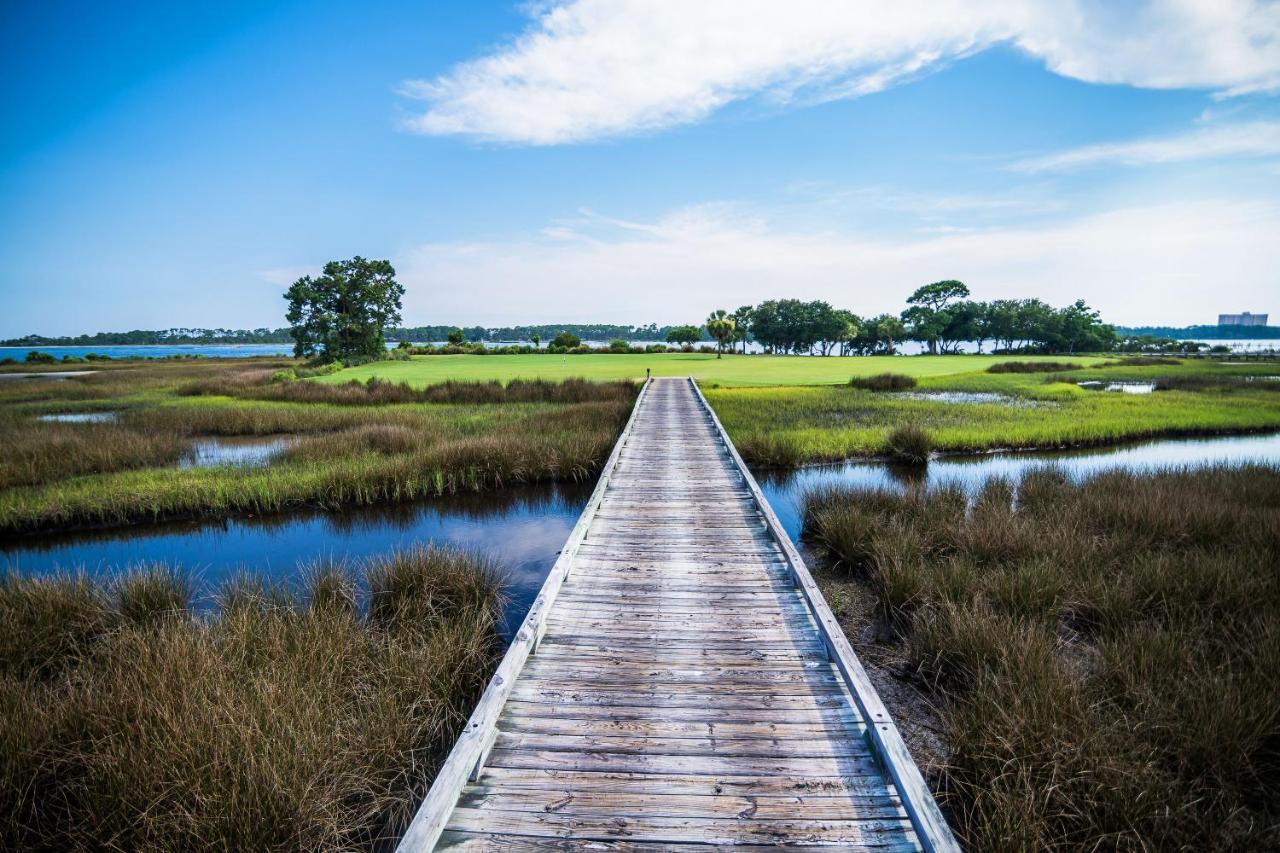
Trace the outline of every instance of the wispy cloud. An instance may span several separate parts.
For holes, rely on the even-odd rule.
[[[1012,170],[1025,173],[1037,173],[1068,170],[1103,164],[1125,165],[1129,166],[1171,163],[1229,157],[1262,157],[1280,155],[1280,121],[1258,121],[1206,127],[1181,134],[1086,146],[1039,157],[1022,160],[1010,165]]]
[[[256,275],[259,279],[282,288],[286,288],[293,284],[297,279],[307,275],[317,274],[322,266],[319,264],[313,267],[305,266],[295,266],[276,268],[257,271]]]
[[[426,244],[395,262],[408,289],[405,314],[410,320],[491,323],[551,321],[681,322],[704,315],[710,310],[784,296],[825,299],[860,312],[899,311],[902,299],[919,284],[943,278],[961,278],[982,298],[1039,296],[1058,303],[1084,297],[1115,322],[1193,322],[1216,316],[1224,291],[1237,304],[1263,310],[1274,300],[1274,270],[1280,263],[1280,206],[1260,201],[1211,200],[1126,208],[1028,228],[998,228],[891,237],[850,230],[806,230],[776,227],[765,213],[720,203],[679,209],[646,224],[587,215],[549,237],[482,242]]]
[[[733,102],[757,96],[784,105],[858,96],[883,89],[999,43],[1009,43],[1038,58],[1055,73],[1087,81],[1157,88],[1203,88],[1229,95],[1280,88],[1280,4],[1263,0],[1236,0],[1112,3],[1101,0],[790,0],[567,0],[534,6],[528,29],[511,43],[431,79],[404,82],[403,94],[427,102],[426,110],[407,121],[408,129],[427,134],[457,134],[490,141],[538,144],[576,142],[694,122]]]

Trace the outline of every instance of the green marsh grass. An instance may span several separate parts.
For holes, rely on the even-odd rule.
[[[973,850],[1186,849],[1253,850],[1271,848],[1280,836],[1280,813],[1272,793],[1280,775],[1280,533],[1280,469],[1258,466],[1144,474],[1112,472],[1075,484],[1053,469],[1037,470],[1016,483],[994,479],[971,505],[957,487],[922,490],[830,489],[808,496],[804,534],[836,563],[854,573],[878,600],[878,615],[904,639],[909,666],[939,700],[951,753],[941,792],[964,843]]]
[[[1067,374],[989,373],[985,370],[921,379],[916,393],[890,396],[847,387],[707,388],[705,394],[746,459],[756,465],[787,465],[881,455],[890,431],[910,424],[929,431],[939,452],[970,452],[1010,448],[1052,448],[1098,446],[1136,439],[1257,432],[1280,429],[1280,382],[1253,377],[1280,375],[1280,362],[1237,366],[1189,361],[1179,365],[1147,365],[1122,368],[1082,368]],[[1161,383],[1176,389],[1141,395],[1087,391],[1075,383],[1088,379]],[[929,397],[940,392],[996,394],[1000,397],[979,401]]]
[[[272,850],[377,849],[398,838],[459,731],[500,655],[498,582],[491,564],[447,549],[419,548],[357,566],[327,563],[313,567],[306,588],[294,591],[248,576],[227,583],[215,615],[195,615],[180,576],[161,566],[136,571],[110,585],[77,576],[0,579],[0,848],[8,850]]]
[[[893,460],[913,465],[923,465],[927,463],[934,446],[933,438],[927,431],[913,424],[907,424],[896,427],[890,431],[885,442],[885,453]]]
[[[1044,372],[1053,373],[1076,369],[1079,365],[1071,363],[1056,361],[1010,361],[994,364],[987,368],[986,372],[995,374],[1010,373],[1040,373]]]
[[[259,514],[306,506],[326,507],[399,501],[494,489],[535,481],[590,479],[605,459],[630,410],[638,386],[631,382],[565,382],[455,383],[418,390],[376,383],[353,387],[270,381],[279,362],[145,365],[134,371],[114,366],[107,375],[43,384],[7,401],[0,417],[0,440],[13,450],[0,461],[0,532],[17,533],[244,512]],[[263,468],[179,468],[175,463],[189,453],[193,439],[204,437],[270,436],[291,438],[286,450]],[[47,423],[36,419],[42,412],[115,410],[118,419],[111,423]],[[294,399],[255,399],[278,387],[307,388]],[[358,405],[347,399],[352,393],[362,397]]]
[[[904,374],[888,372],[865,377],[854,377],[849,380],[849,386],[864,390],[882,392],[892,392],[909,390],[915,387],[918,383],[915,377]]]

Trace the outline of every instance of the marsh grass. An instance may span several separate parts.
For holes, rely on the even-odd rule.
[[[492,565],[464,554],[421,547],[364,565],[316,564],[303,590],[289,591],[262,579],[243,577],[227,583],[217,616],[198,617],[189,610],[189,590],[164,566],[137,570],[114,588],[76,575],[37,579],[12,576],[0,580],[0,847],[10,850],[304,850],[373,848],[399,836],[468,714],[500,653],[498,584]],[[366,579],[373,595],[357,592]]]
[[[1051,361],[1011,361],[994,364],[987,368],[986,372],[994,374],[1011,373],[1054,373],[1074,370],[1080,368],[1079,364]]]
[[[704,392],[747,461],[757,465],[788,465],[884,454],[886,437],[894,428],[912,423],[933,435],[936,450],[946,452],[1099,446],[1137,439],[1246,433],[1280,429],[1280,383],[1261,377],[1280,375],[1280,363],[1232,366],[1205,361],[1104,370],[1079,367],[1071,375],[974,372],[920,380],[921,395],[853,393],[842,387],[708,388]],[[1176,392],[1142,395],[1094,393],[1076,386],[1078,380],[1153,382],[1172,387],[1183,380],[1174,377],[1191,377]],[[932,399],[929,394],[948,391],[1002,395],[987,402]]]
[[[307,506],[365,505],[488,490],[544,480],[586,481],[600,468],[629,413],[638,386],[631,382],[593,383],[577,380],[564,382],[448,383],[419,390],[377,382],[350,386],[298,382],[272,383],[277,361],[247,364],[149,365],[135,369],[112,368],[89,397],[70,380],[33,391],[0,412],[0,439],[9,449],[0,460],[0,532],[19,533],[244,512],[260,514]],[[180,469],[175,464],[190,453],[194,439],[205,437],[288,436],[288,448],[264,466],[252,468],[225,466]],[[108,408],[119,413],[113,423],[46,423],[35,418],[44,412]],[[274,388],[303,389],[297,399],[255,399]],[[358,406],[345,399],[354,393],[364,400]]]
[[[899,492],[871,489],[831,489],[809,495],[804,534],[837,561],[867,580],[878,600],[879,614],[903,636],[914,671],[941,696],[952,754],[943,793],[965,843],[975,850],[1180,849],[1265,849],[1280,839],[1280,811],[1271,793],[1280,779],[1280,554],[1280,469],[1257,466],[1148,474],[1110,472],[1075,484],[1053,468],[1031,472],[1017,483],[993,479],[971,504],[957,487]]]
[[[888,372],[865,377],[852,377],[848,383],[853,388],[878,392],[895,392],[908,390],[914,388],[918,383],[916,377],[902,374]]]
[[[37,484],[77,476],[176,463],[189,446],[180,435],[131,429],[111,422],[85,423],[49,422],[0,414],[0,438],[4,449],[0,456],[0,489]]]
[[[571,378],[560,381],[513,379],[507,382],[451,381],[415,388],[404,382],[396,383],[372,377],[363,382],[354,380],[341,384],[289,381],[263,381],[261,374],[199,381],[183,388],[179,392],[188,396],[211,395],[301,403],[320,403],[342,406],[370,406],[416,403],[455,404],[549,403],[603,402],[633,399],[638,390],[635,382],[628,381],[592,382],[579,378]]]
[[[885,452],[892,460],[913,465],[923,465],[927,463],[934,446],[934,440],[927,430],[913,424],[907,424],[894,428],[887,436],[885,442]]]

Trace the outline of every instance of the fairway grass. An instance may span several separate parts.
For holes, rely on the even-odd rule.
[[[581,378],[600,380],[644,378],[647,368],[655,376],[692,376],[704,385],[716,384],[728,387],[752,386],[841,385],[854,376],[868,376],[888,372],[900,373],[919,378],[982,371],[993,364],[1009,361],[1011,357],[985,355],[821,357],[726,354],[722,359],[706,353],[666,353],[618,355],[600,354],[562,355],[462,355],[416,356],[407,361],[379,362],[347,369],[314,381],[337,383],[374,378],[394,382],[405,382],[415,387],[451,380],[472,381]],[[1043,356],[1043,361],[1072,361],[1082,365],[1103,362],[1099,357],[1068,358]],[[1036,361],[1035,356],[1018,360]]]

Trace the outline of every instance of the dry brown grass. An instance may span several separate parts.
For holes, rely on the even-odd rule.
[[[878,598],[881,615],[903,635],[916,671],[941,696],[953,758],[943,794],[966,844],[976,850],[1183,849],[1273,850],[1280,839],[1280,809],[1272,793],[1280,779],[1280,499],[1280,470],[1262,467],[1153,474],[1109,473],[1075,485],[1051,469],[1027,475],[1019,484],[994,479],[971,507],[957,488],[918,491],[842,490],[813,494],[807,504],[806,533],[837,560],[868,579]]]
[[[11,577],[0,581],[0,848],[11,850],[303,850],[371,848],[399,835],[469,712],[499,654],[497,584],[491,567],[468,556],[435,549],[421,549],[387,557],[352,571],[341,565],[315,566],[305,591],[296,593],[247,577],[227,585],[218,616],[200,618],[188,610],[189,589],[181,576],[154,566],[107,586],[78,576],[36,580]],[[360,574],[371,592],[361,593]]]

